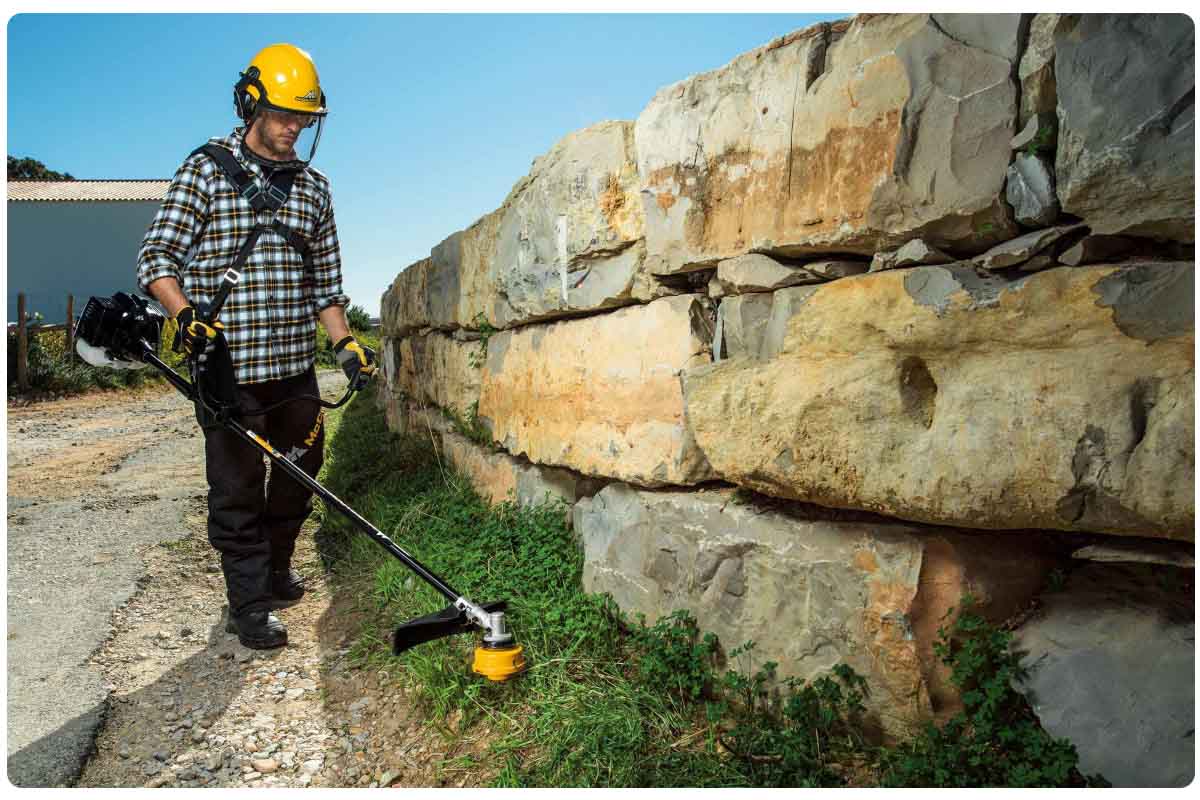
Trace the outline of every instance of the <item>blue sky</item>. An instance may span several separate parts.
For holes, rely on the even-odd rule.
[[[813,22],[851,16],[850,12],[829,14],[560,15],[158,14],[21,14],[8,23],[8,155],[34,158],[78,178],[169,178],[187,153],[211,136],[225,134],[234,127],[231,87],[254,53],[264,45],[285,40],[310,51],[316,62],[332,110],[315,164],[331,178],[342,245],[345,287],[354,302],[376,315],[381,294],[404,266],[426,256],[435,243],[497,207],[533,160],[569,132],[606,119],[635,119],[659,87],[727,63],[736,55]]]

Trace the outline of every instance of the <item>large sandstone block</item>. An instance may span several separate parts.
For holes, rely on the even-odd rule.
[[[606,476],[649,486],[696,483],[711,478],[711,471],[692,439],[685,420],[679,372],[710,360],[711,322],[707,299],[700,295],[681,295],[597,316],[505,331],[490,336],[478,414],[497,442],[515,455],[523,455],[536,463],[563,466],[591,476]]]
[[[430,404],[464,416],[479,400],[481,385],[481,369],[485,355],[485,344],[481,341],[461,340],[451,335],[435,331],[424,334],[415,334],[401,339],[385,338],[382,360],[385,380],[390,391],[419,403]]]
[[[512,500],[521,505],[536,505],[552,500],[562,500],[570,522],[570,507],[581,498],[595,493],[601,486],[596,480],[583,477],[568,470],[532,464],[480,446],[456,433],[442,434],[442,451],[449,463],[469,480],[481,496],[494,503]]]
[[[644,271],[643,218],[631,122],[607,121],[567,135],[548,152],[535,161],[527,178],[518,184],[498,212],[502,217],[497,233],[493,270],[493,300],[489,307],[489,321],[498,328],[624,305],[667,293]]]
[[[1195,153],[1194,138],[1195,29],[1192,19],[1182,14],[1065,14],[1055,29],[1055,76],[1059,130],[1056,160],[1057,191],[1064,212],[1081,217],[1096,234],[1122,234],[1195,242]]]
[[[1017,89],[1013,80],[1021,20],[1019,13],[990,15],[865,15],[796,32],[736,58],[729,65],[661,89],[637,119],[635,131],[645,210],[647,258],[652,272],[666,274],[698,268],[753,250],[788,256],[825,252],[871,254],[919,238],[957,255],[974,254],[1015,232],[1002,198],[1017,113]]]
[[[408,266],[395,277],[381,298],[381,318],[382,332],[384,336],[401,337],[422,328],[431,326],[426,295],[430,265],[430,259],[424,259]]]
[[[778,342],[764,347],[769,360],[741,357],[689,371],[684,377],[688,419],[700,446],[720,477],[765,493],[834,507],[863,509],[911,520],[984,529],[1046,528],[1194,540],[1194,265],[1189,262],[1148,262],[1124,265],[1050,269],[1014,281],[964,266],[933,266],[847,278],[813,288],[798,303],[791,288],[775,294],[792,300],[786,320],[773,319],[761,329],[781,331]]]
[[[868,706],[886,733],[900,736],[921,721],[952,712],[958,700],[932,651],[939,624],[968,590],[982,599],[991,615],[1000,618],[1022,607],[1042,584],[1051,562],[1035,548],[1019,552],[1006,537],[961,534],[821,509],[772,509],[741,501],[732,490],[689,492],[649,492],[614,483],[574,507],[574,526],[585,548],[584,585],[588,591],[609,593],[624,611],[654,619],[680,608],[689,609],[703,630],[716,632],[726,650],[753,640],[759,660],[779,663],[779,675],[812,679],[844,661],[869,679],[872,691]]]

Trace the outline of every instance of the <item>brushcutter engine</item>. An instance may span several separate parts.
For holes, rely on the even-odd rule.
[[[119,291],[110,298],[91,297],[80,316],[77,327],[76,350],[85,361],[94,366],[104,366],[119,369],[139,369],[146,366],[144,359],[147,352],[156,353],[159,345],[164,316],[145,299]]]

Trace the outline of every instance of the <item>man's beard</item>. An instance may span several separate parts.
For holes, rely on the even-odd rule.
[[[290,139],[282,136],[268,143],[273,147],[270,157],[276,160],[284,161],[295,160],[296,158],[294,147],[295,143],[298,139]]]

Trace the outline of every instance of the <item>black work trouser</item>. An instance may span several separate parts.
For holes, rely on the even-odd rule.
[[[205,437],[206,469],[208,484],[208,534],[210,543],[220,553],[230,610],[234,615],[270,608],[269,571],[288,567],[301,526],[312,510],[312,493],[280,469],[272,467],[268,480],[264,453],[215,421],[197,414]],[[295,400],[263,415],[261,409],[299,395],[320,396],[314,369],[301,375],[266,383],[237,385],[241,423],[262,437],[314,478],[323,463],[324,428],[322,409],[314,400]]]

